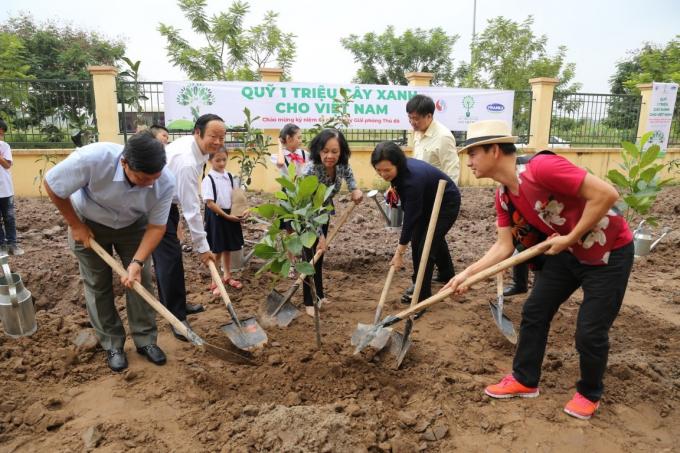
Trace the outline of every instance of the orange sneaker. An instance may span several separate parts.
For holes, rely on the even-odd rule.
[[[599,407],[599,401],[597,402],[590,401],[578,392],[576,392],[574,396],[566,405],[563,411],[574,417],[584,420],[590,419],[594,413]]]
[[[486,387],[485,392],[488,396],[495,398],[503,398],[520,397],[531,398],[539,396],[539,390],[537,387],[533,388],[524,386],[516,380],[512,374],[508,374],[497,384]]]

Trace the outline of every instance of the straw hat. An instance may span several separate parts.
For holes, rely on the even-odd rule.
[[[473,146],[497,143],[517,143],[518,136],[512,136],[510,127],[507,122],[500,120],[485,120],[471,123],[467,132],[467,138],[463,145],[457,152],[460,153]]]

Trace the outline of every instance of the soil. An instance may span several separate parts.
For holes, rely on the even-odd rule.
[[[0,402],[0,451],[169,451],[278,452],[545,451],[676,451],[680,442],[680,342],[677,335],[680,315],[680,187],[670,187],[661,194],[653,209],[661,224],[674,229],[650,255],[635,262],[623,308],[611,332],[611,350],[601,409],[586,423],[563,414],[562,407],[573,394],[579,371],[573,336],[581,294],[577,293],[561,307],[553,322],[545,359],[540,398],[496,401],[483,396],[483,387],[505,375],[511,367],[513,348],[497,331],[487,307],[496,292],[492,279],[455,301],[439,304],[415,323],[414,343],[399,371],[391,354],[365,351],[355,356],[349,339],[358,322],[371,323],[397,237],[383,222],[372,201],[362,204],[340,233],[323,266],[329,304],[321,308],[322,349],[316,350],[313,320],[303,314],[286,329],[267,327],[269,343],[255,354],[256,366],[236,365],[218,360],[171,336],[167,322],[159,318],[159,344],[168,355],[168,364],[157,368],[135,352],[131,340],[126,343],[130,366],[124,373],[112,373],[105,363],[105,356],[92,337],[76,260],[67,248],[64,222],[48,200],[17,199],[17,223],[25,256],[10,258],[13,270],[20,273],[36,304],[38,331],[30,337],[15,339],[0,334],[0,375],[5,389]],[[464,188],[462,213],[448,237],[457,270],[472,262],[493,242],[495,233],[491,188]],[[219,328],[229,320],[223,303],[208,292],[209,275],[193,254],[184,255],[189,302],[206,304],[207,312],[189,317],[197,333],[215,344],[227,346],[228,340]],[[240,276],[245,288],[229,291],[240,317],[254,314],[271,289],[270,279],[254,275],[261,261],[254,259]],[[400,310],[399,296],[410,283],[410,270],[396,273],[385,311]],[[518,325],[523,297],[506,300],[507,315]],[[117,284],[117,306],[125,319],[124,296]],[[261,225],[247,226],[246,237],[257,239]],[[276,287],[285,290],[292,281],[280,281]],[[293,300],[301,304],[299,292]]]

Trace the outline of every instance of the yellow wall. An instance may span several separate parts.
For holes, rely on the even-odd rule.
[[[12,172],[16,196],[39,196],[38,187],[35,179],[43,165],[41,158],[42,154],[52,154],[58,162],[66,157],[72,150],[13,150],[13,160]],[[553,150],[568,159],[575,164],[588,169],[598,176],[603,177],[609,169],[616,168],[620,160],[620,149],[614,148],[596,148],[590,149],[560,148]],[[378,187],[383,184],[370,163],[370,157],[373,147],[353,147],[350,163],[360,187],[367,189]],[[251,190],[262,190],[266,192],[273,192],[281,189],[275,179],[279,176],[278,168],[268,160],[268,165],[266,169],[259,165],[254,172]],[[460,186],[489,186],[495,183],[489,179],[476,179],[466,166],[466,156],[461,154],[461,175]],[[668,149],[664,162],[674,159],[680,159],[680,148]],[[229,161],[228,170],[233,173],[238,173],[235,161]],[[407,155],[411,153],[409,148]]]

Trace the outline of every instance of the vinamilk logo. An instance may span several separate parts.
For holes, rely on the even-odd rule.
[[[494,113],[500,113],[504,111],[505,110],[505,106],[503,104],[499,103],[495,102],[497,103],[492,103],[487,105],[486,108],[489,112]]]

